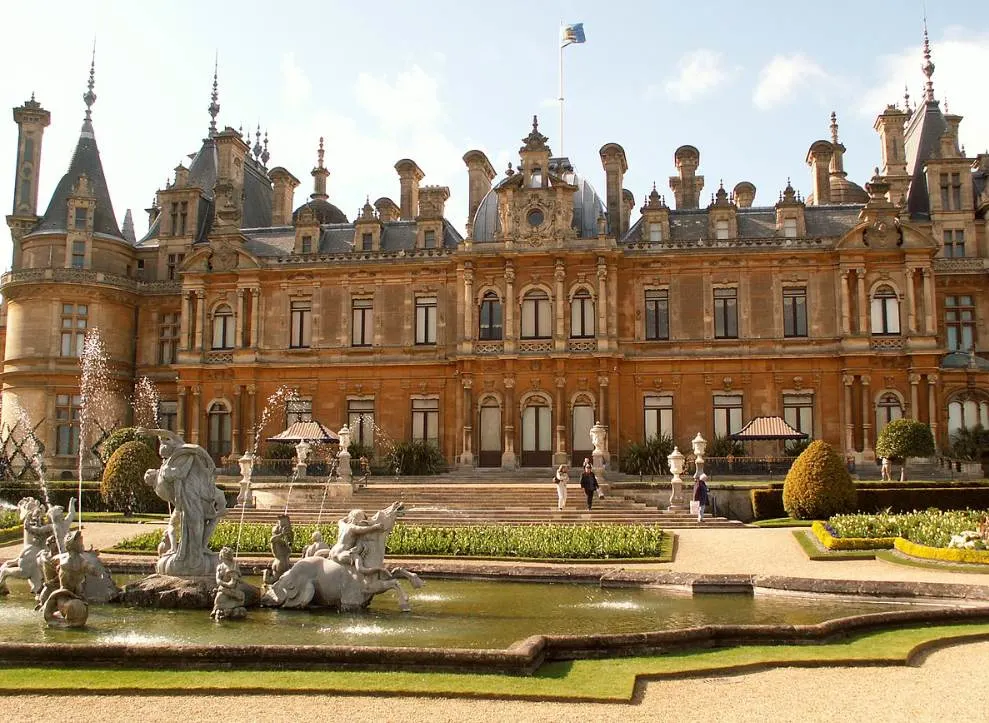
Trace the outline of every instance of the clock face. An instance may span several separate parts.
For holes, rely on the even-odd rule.
[[[544,220],[544,215],[541,209],[537,208],[530,210],[527,216],[527,221],[530,226],[536,227],[542,224]]]

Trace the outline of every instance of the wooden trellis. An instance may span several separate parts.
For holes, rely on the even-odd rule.
[[[45,445],[37,435],[37,431],[43,424],[45,420],[43,419],[32,428],[21,434],[19,439],[15,432],[23,425],[23,420],[18,420],[12,429],[7,424],[0,434],[0,448],[2,452],[1,471],[0,478],[7,480],[18,480],[29,479],[40,480],[38,471],[32,462],[37,454],[41,473],[45,471],[44,461]],[[29,452],[24,449],[30,441],[33,446],[33,452]]]

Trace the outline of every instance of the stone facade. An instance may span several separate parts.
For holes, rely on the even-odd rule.
[[[741,180],[730,194],[721,183],[705,205],[700,150],[687,144],[674,151],[673,209],[654,187],[632,221],[632,194],[622,186],[628,159],[616,142],[602,146],[603,198],[551,149],[535,121],[520,150],[518,166],[499,176],[480,150],[466,153],[470,216],[465,238],[443,217],[449,189],[419,184],[427,175],[409,158],[397,162],[399,204],[384,196],[351,221],[329,201],[321,142],[311,197],[293,211],[292,196],[300,182],[285,168],[270,168],[262,139],[214,124],[219,107],[214,91],[209,138],[149,209],[150,229],[140,240],[128,239],[116,226],[88,112],[79,147],[44,216],[37,216],[37,170],[48,113],[33,99],[13,111],[20,130],[14,212],[7,218],[14,246],[13,269],[4,278],[3,426],[13,427],[23,410],[39,427],[51,467],[73,467],[74,395],[78,395],[77,333],[99,327],[111,356],[111,375],[124,395],[142,375],[159,385],[164,423],[220,458],[252,447],[266,399],[283,384],[297,389],[302,400],[275,411],[262,436],[274,435],[286,421],[309,417],[337,429],[346,422],[381,452],[389,440],[433,438],[453,465],[544,467],[590,456],[589,428],[598,419],[607,427],[611,456],[650,433],[670,433],[682,448],[699,431],[709,438],[733,430],[757,415],[775,415],[861,459],[872,459],[876,436],[885,421],[903,415],[929,422],[942,448],[955,428],[989,422],[986,267],[989,256],[989,156],[967,157],[957,143],[960,117],[943,113],[931,86],[921,104],[887,107],[876,119],[882,163],[864,188],[847,179],[835,116],[830,139],[813,141],[807,156],[811,194],[805,199],[787,182],[774,204],[758,206],[755,186]],[[110,415],[128,424],[130,412],[123,403]]]

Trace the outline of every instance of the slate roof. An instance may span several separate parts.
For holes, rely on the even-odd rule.
[[[295,243],[295,230],[291,227],[276,227],[271,229],[261,228],[244,230],[247,240],[245,246],[248,251],[258,257],[292,256]],[[322,254],[352,253],[355,234],[355,224],[329,224],[321,227],[318,249],[315,253]],[[382,228],[381,245],[381,252],[390,252],[415,249],[416,239],[416,222],[407,220],[384,223]],[[441,248],[454,250],[463,238],[448,221],[444,220],[444,230]]]
[[[95,215],[93,226],[93,233],[124,240],[114,214],[91,121],[87,119],[83,124],[78,142],[68,170],[59,182],[43,217],[32,233],[66,232],[68,201],[74,187],[81,175],[86,174],[96,199]]]
[[[907,205],[911,218],[920,219],[930,219],[929,191],[924,166],[927,160],[939,156],[940,138],[947,126],[937,101],[928,101],[914,112],[908,124],[904,139],[904,147],[907,164],[907,172],[912,178],[907,195]]]

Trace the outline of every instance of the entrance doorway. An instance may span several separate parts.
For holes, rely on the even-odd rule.
[[[486,404],[481,406],[479,417],[479,442],[478,467],[500,467],[502,456],[502,440],[503,436],[501,408],[496,404]]]
[[[552,467],[552,441],[551,410],[549,406],[537,403],[524,408],[522,414],[522,444],[521,467]]]
[[[590,440],[590,430],[594,423],[594,410],[590,405],[582,404],[573,406],[571,431],[572,429],[571,448],[572,452],[571,463],[574,468],[581,468],[584,458],[591,459],[593,450]]]

